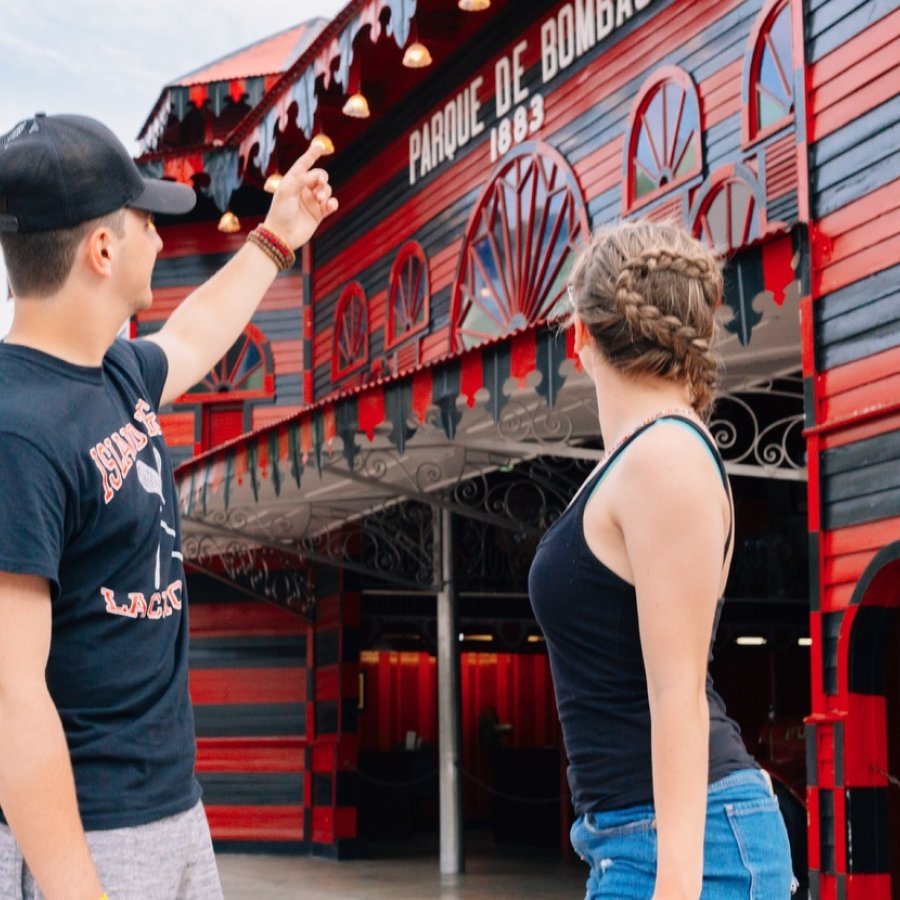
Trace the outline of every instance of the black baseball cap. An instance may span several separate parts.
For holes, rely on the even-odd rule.
[[[195,206],[196,194],[188,185],[143,177],[125,147],[112,131],[96,120],[81,116],[37,113],[34,118],[21,122],[7,134],[0,136],[0,232],[40,232],[73,227],[124,207],[171,215],[185,214]]]

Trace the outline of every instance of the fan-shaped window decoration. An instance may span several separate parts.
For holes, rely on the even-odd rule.
[[[391,347],[425,328],[428,322],[430,297],[429,276],[426,256],[421,246],[415,242],[408,242],[401,250],[392,268],[390,282],[386,346]]]
[[[332,364],[332,379],[336,380],[366,365],[368,358],[368,313],[365,293],[360,283],[354,282],[346,286],[339,298],[336,308],[333,341]]]
[[[630,121],[626,160],[626,209],[641,204],[700,173],[702,162],[699,104],[696,89],[688,74],[674,66],[665,66],[654,74],[641,90],[634,104]]]
[[[572,170],[558,152],[542,142],[523,143],[501,160],[470,217],[453,295],[451,323],[456,348],[467,348],[534,323],[559,316],[564,311],[566,279],[580,245],[588,238],[589,226],[582,193]]]
[[[794,107],[791,12],[788,0],[778,0],[763,11],[751,36],[751,49],[749,69],[745,74],[745,141],[755,140],[760,134],[777,129],[792,119]]]
[[[694,233],[711,247],[724,254],[730,254],[758,239],[761,234],[761,212],[753,186],[737,174],[728,174],[722,177],[714,178],[700,202],[694,221]]]
[[[271,351],[261,331],[252,325],[248,325],[240,336],[222,358],[207,374],[202,380],[187,391],[185,398],[193,402],[233,402],[237,400],[270,396],[274,394],[274,378]]]

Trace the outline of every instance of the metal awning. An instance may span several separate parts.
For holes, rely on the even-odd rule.
[[[547,510],[536,507],[533,522],[524,522],[499,505],[492,508],[481,485],[489,472],[510,470],[541,458],[595,460],[601,457],[594,385],[576,364],[568,335],[542,325],[441,362],[312,406],[277,424],[246,435],[180,466],[177,471],[186,561],[208,571],[215,559],[243,560],[239,570],[260,569],[260,553],[281,555],[268,566],[271,581],[285,587],[280,571],[303,562],[343,565],[407,589],[429,587],[433,580],[428,548],[405,548],[394,533],[379,535],[376,514],[410,500],[512,529],[542,529],[568,488],[551,502],[552,478],[548,480]],[[780,306],[770,302],[746,347],[736,334],[725,333],[725,390],[712,425],[732,474],[805,479],[802,455],[788,445],[802,443],[802,385],[799,378],[799,315],[795,288]],[[353,546],[324,536],[371,518],[364,528],[356,528]],[[258,592],[272,600],[275,588],[257,571]],[[541,478],[532,470],[522,477]]]

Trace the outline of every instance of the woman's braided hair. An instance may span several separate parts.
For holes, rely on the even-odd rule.
[[[719,378],[720,358],[711,350],[715,329],[715,310],[721,300],[723,288],[721,265],[713,252],[678,226],[647,221],[627,222],[594,232],[588,247],[577,260],[570,279],[573,307],[610,363],[625,374],[651,374],[674,381],[687,381],[693,407],[700,416],[709,418]]]

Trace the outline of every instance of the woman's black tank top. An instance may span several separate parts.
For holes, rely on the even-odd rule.
[[[707,444],[727,486],[725,470],[717,449],[702,429],[689,418],[667,414],[645,425],[630,436],[590,478],[574,501],[544,535],[539,544],[529,574],[529,592],[534,613],[546,639],[561,725],[569,762],[569,785],[576,814],[620,808],[653,802],[649,702],[638,624],[635,588],[600,562],[588,546],[583,531],[583,511],[595,487],[639,434],[659,422],[675,420],[685,424]],[[709,783],[740,769],[757,766],[745,749],[737,724],[727,717],[723,703],[707,673],[706,691],[710,706]],[[715,636],[723,604],[720,598],[715,614],[710,649]]]

